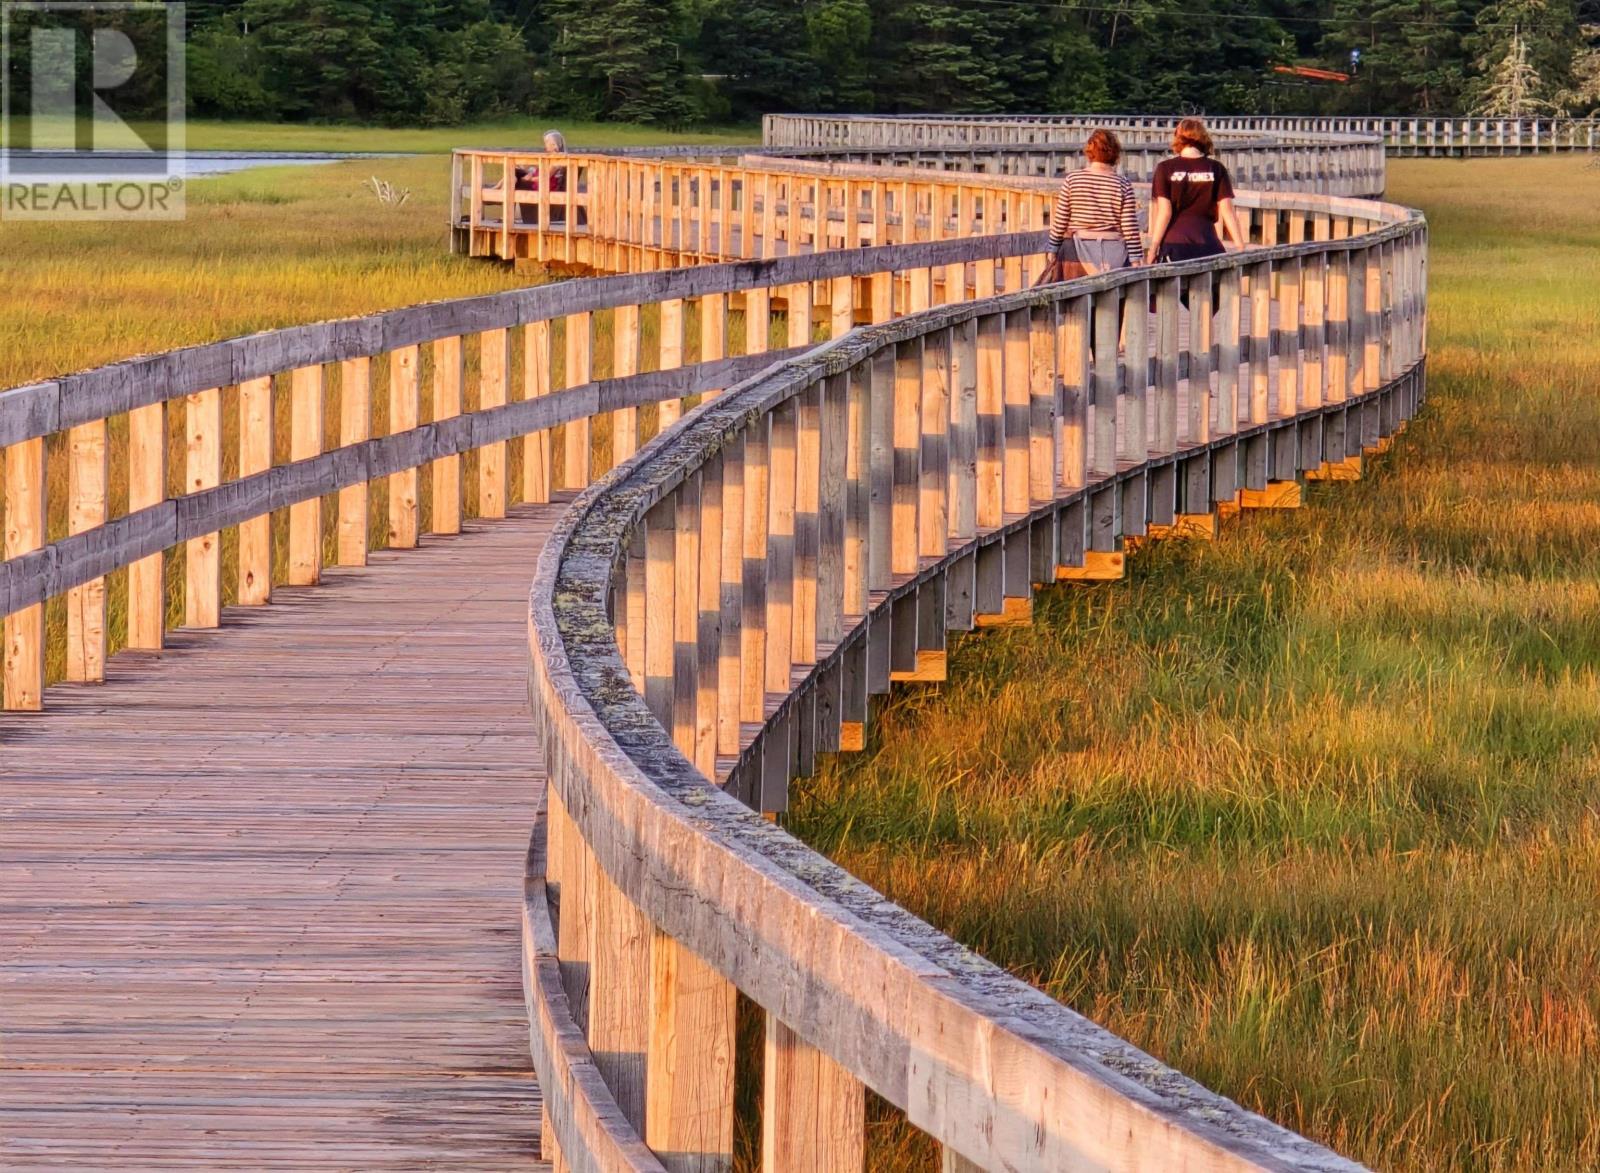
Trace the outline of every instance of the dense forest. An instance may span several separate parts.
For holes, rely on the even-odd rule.
[[[906,112],[1131,111],[1590,114],[1600,107],[1600,0],[1090,0],[1080,3],[1039,0],[190,0],[188,84],[193,113],[206,116],[438,124],[527,113],[672,125],[747,121],[765,111],[810,110]],[[1349,81],[1314,81],[1280,71],[1281,66],[1313,66],[1349,74]]]

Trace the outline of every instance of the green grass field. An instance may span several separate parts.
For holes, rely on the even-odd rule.
[[[835,761],[801,786],[791,828],[881,890],[975,949],[1224,1094],[1381,1169],[1570,1170],[1600,1166],[1600,435],[1600,227],[1587,198],[1598,176],[1586,159],[1391,162],[1391,198],[1426,209],[1432,225],[1429,405],[1361,483],[1311,487],[1305,509],[1230,523],[1218,542],[1165,542],[1135,556],[1126,583],[1045,592],[1032,628],[988,631],[957,643],[947,685],[900,691],[878,715],[868,753]],[[876,1167],[912,1167],[927,1148],[884,1117],[875,1130]]]

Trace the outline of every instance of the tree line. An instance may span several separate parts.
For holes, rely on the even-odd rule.
[[[1600,107],[1600,0],[910,0],[188,0],[188,88],[194,114],[220,117],[443,125],[524,114],[666,125],[746,122],[768,111],[949,112],[1134,111],[1240,113],[1590,114]],[[1276,68],[1296,64],[1346,72],[1349,82],[1312,80]]]

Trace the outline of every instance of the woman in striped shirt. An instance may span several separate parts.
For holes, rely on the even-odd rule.
[[[1135,197],[1130,181],[1115,169],[1122,150],[1116,134],[1101,128],[1093,131],[1084,148],[1088,167],[1066,175],[1054,203],[1048,239],[1053,255],[1069,267],[1075,259],[1089,275],[1137,263],[1143,252]],[[1062,247],[1070,238],[1071,248]]]

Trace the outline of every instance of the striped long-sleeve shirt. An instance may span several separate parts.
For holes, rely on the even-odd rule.
[[[1052,249],[1061,244],[1071,230],[1102,231],[1120,231],[1132,258],[1141,257],[1143,249],[1135,197],[1130,181],[1120,173],[1087,169],[1071,172],[1064,179],[1053,208],[1049,232],[1049,241]]]

